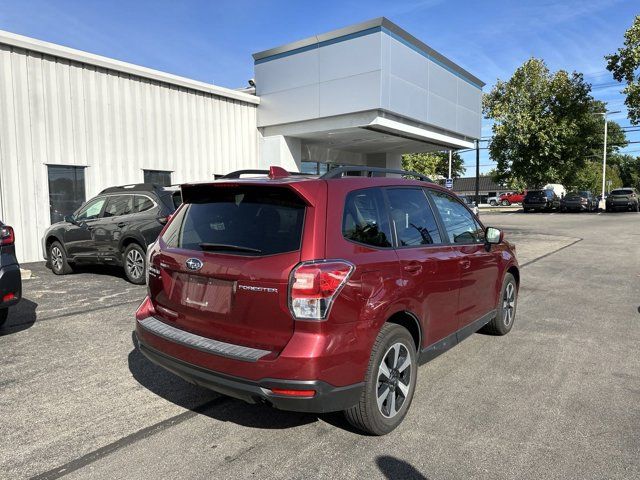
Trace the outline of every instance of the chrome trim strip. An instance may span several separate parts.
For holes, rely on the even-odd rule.
[[[228,343],[200,336],[180,329],[167,324],[153,317],[149,317],[138,321],[141,327],[155,335],[174,342],[209,353],[226,357],[238,360],[254,362],[271,353],[270,351],[252,348]]]

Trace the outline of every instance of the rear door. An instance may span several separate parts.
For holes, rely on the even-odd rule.
[[[458,291],[460,284],[459,258],[454,250],[441,236],[438,225],[425,191],[419,187],[388,187],[386,191],[390,212],[392,226],[397,242],[396,252],[399,260],[404,289],[415,304],[411,310],[422,320],[424,333],[423,347],[426,347],[457,331],[457,321]]]
[[[469,210],[454,197],[441,191],[430,190],[430,195],[438,212],[452,248],[457,252],[460,269],[460,285],[457,315],[457,328],[460,329],[481,318],[496,308],[496,301],[495,290],[499,274],[498,259],[494,250],[486,251],[484,237],[484,230]]]
[[[277,351],[285,346],[293,332],[293,319],[288,307],[288,281],[291,270],[301,259],[300,249],[307,205],[291,188],[259,185],[210,185],[194,190],[185,204],[179,209],[159,241],[161,251],[152,258],[152,266],[158,271],[149,276],[149,289],[157,311],[165,320],[185,330],[230,343]]]
[[[119,245],[122,229],[127,223],[128,216],[132,214],[134,196],[131,194],[122,194],[118,195],[109,195],[107,203],[103,215],[102,227],[104,230],[103,234],[97,237],[99,251],[102,257],[106,259],[113,259],[119,257]]]

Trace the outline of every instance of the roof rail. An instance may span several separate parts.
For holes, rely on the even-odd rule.
[[[389,173],[415,177],[426,182],[433,183],[433,180],[426,176],[417,172],[398,169],[392,169],[376,167],[356,166],[345,166],[332,169],[320,177],[322,179],[331,179],[343,177],[345,173],[354,172],[366,173],[366,175],[364,176],[373,177],[375,173]]]
[[[120,192],[129,191],[148,191],[152,192],[159,188],[164,188],[160,185],[149,183],[142,183],[138,184],[132,184],[117,186],[109,187],[101,191],[100,194]]]
[[[271,170],[245,169],[231,172],[220,176],[216,176],[216,179],[239,179],[243,175],[254,175],[258,174],[269,175],[272,173]],[[292,176],[308,176],[313,174],[298,172],[286,172]],[[283,178],[279,174],[276,178]]]

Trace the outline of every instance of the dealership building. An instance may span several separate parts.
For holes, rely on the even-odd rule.
[[[225,88],[6,32],[0,31],[0,219],[15,228],[18,259],[23,262],[42,260],[40,240],[46,228],[108,186],[150,182],[167,185],[206,180],[233,170],[263,168],[276,164],[289,170],[322,173],[332,164],[400,168],[403,153],[472,148],[480,135],[482,81],[387,19],[379,18],[253,54],[255,87],[240,89]]]

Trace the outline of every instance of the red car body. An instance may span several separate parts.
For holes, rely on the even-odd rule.
[[[507,204],[522,203],[526,194],[526,192],[517,193],[513,192],[507,192],[509,193],[502,194],[499,198],[500,203],[502,204],[505,202]]]
[[[403,325],[412,333],[422,363],[439,355],[494,318],[505,273],[509,272],[520,280],[513,246],[506,241],[493,246],[484,243],[458,244],[445,241],[436,245],[374,247],[345,238],[346,198],[353,192],[375,189],[409,189],[450,195],[446,189],[424,181],[380,177],[306,178],[276,175],[272,178],[223,179],[204,184],[182,185],[183,203],[148,254],[149,270],[149,294],[136,313],[136,332],[139,348],[148,358],[191,382],[249,402],[264,402],[285,410],[317,412],[344,410],[359,402],[375,339],[387,321]],[[230,251],[208,251],[173,246],[171,225],[184,221],[180,231],[187,234],[186,210],[221,192],[244,192],[245,197],[255,190],[263,196],[296,197],[304,211],[299,249],[280,253],[263,255]],[[319,277],[335,295],[322,319],[296,318],[297,289],[304,298],[304,281]],[[221,232],[228,227],[210,219],[212,229]],[[324,304],[312,299],[302,304],[309,308]],[[324,277],[314,269],[326,268],[329,273]]]

